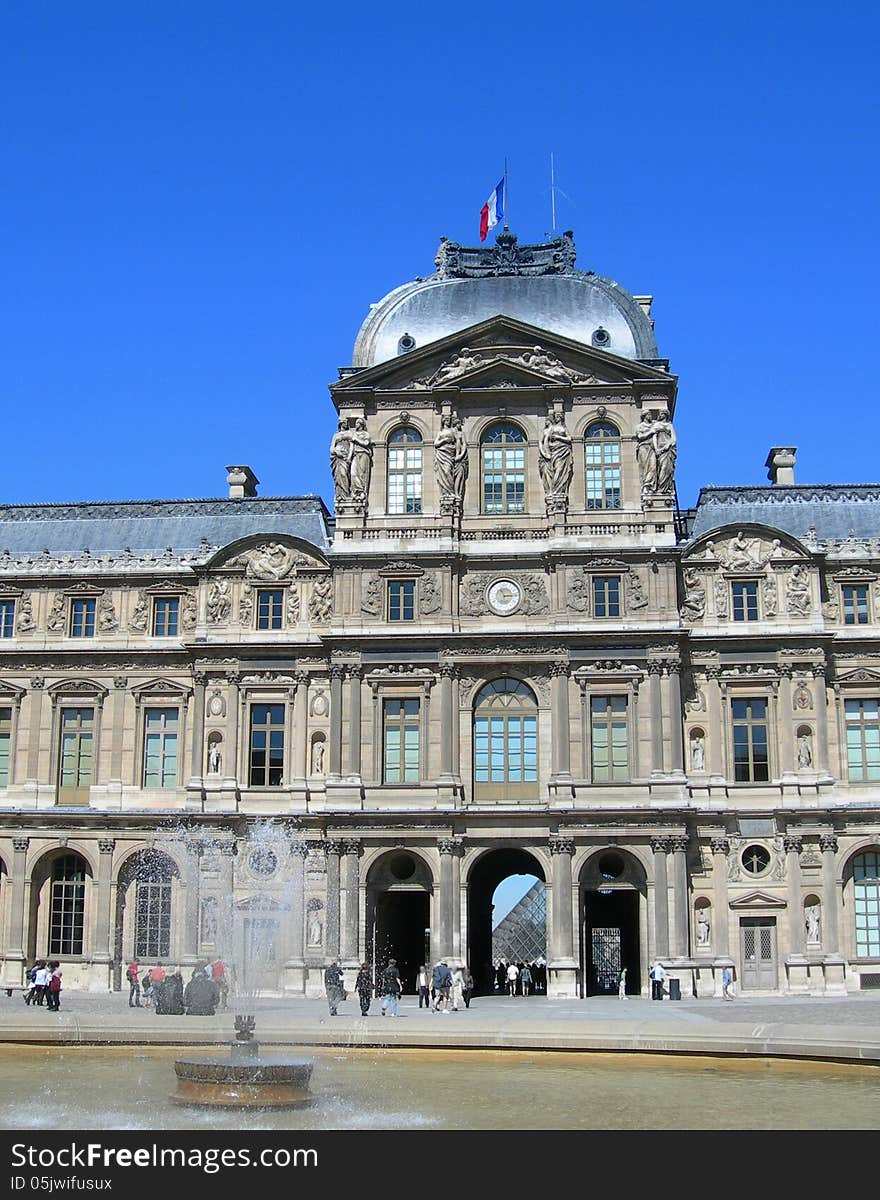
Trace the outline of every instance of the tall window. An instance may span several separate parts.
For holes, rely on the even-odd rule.
[[[415,616],[415,580],[403,580],[401,581],[389,581],[388,586],[388,621],[413,621]]]
[[[880,707],[877,700],[845,700],[846,739],[848,775],[850,782],[863,782],[880,780]]]
[[[52,957],[82,955],[85,902],[85,871],[82,859],[77,855],[70,854],[57,858],[52,867],[48,955]]]
[[[249,783],[253,787],[280,786],[283,778],[285,705],[281,704],[254,704],[251,709],[250,742],[250,760]]]
[[[11,707],[0,707],[0,787],[7,787],[9,782],[9,772],[11,743],[12,721],[13,711]]]
[[[422,440],[418,431],[410,427],[396,429],[390,436],[388,442],[387,477],[387,510],[389,514],[418,514],[422,512],[422,465],[423,455]]]
[[[853,859],[854,906],[856,945],[856,955],[860,957],[880,957],[880,853],[875,850],[861,853]]]
[[[4,600],[0,602],[0,638],[11,638],[14,634],[14,624],[15,600]]]
[[[66,708],[61,711],[60,745],[59,798],[63,803],[88,803],[88,792],[93,779],[93,748],[95,709],[91,707]]]
[[[765,782],[769,780],[769,769],[767,719],[767,701],[763,699],[732,700],[734,767],[734,778],[736,782]]]
[[[482,441],[482,461],[483,511],[488,514],[521,513],[525,512],[525,469],[526,437],[519,428],[509,423],[499,423],[492,426],[484,435]]]
[[[420,704],[418,698],[384,701],[384,783],[405,783],[418,781],[420,772]]]
[[[593,576],[592,584],[593,596],[593,616],[598,617],[619,617],[621,612],[620,603],[620,576]]]
[[[732,603],[733,621],[758,621],[758,585],[756,581],[740,581],[732,583]]]
[[[283,624],[283,605],[284,593],[282,589],[260,589],[257,594],[257,630],[274,630],[281,629]]]
[[[158,597],[154,600],[153,617],[153,636],[176,637],[178,632],[179,606],[179,597]]]
[[[178,744],[179,710],[175,708],[150,708],[145,711],[144,726],[144,774],[143,787],[148,788],[175,788],[178,781]]]
[[[842,590],[844,625],[868,624],[868,586],[857,585],[859,586],[843,585]]]
[[[585,432],[586,504],[587,510],[608,509],[621,509],[621,471],[620,434],[616,427],[607,422],[595,422],[589,426]]]
[[[71,606],[71,636],[77,638],[94,637],[95,633],[96,599],[92,598],[86,599],[74,599]]]
[[[137,868],[136,882],[134,958],[144,960],[168,959],[171,949],[171,907],[172,887],[170,867],[161,859],[157,858],[152,861],[146,858]]]
[[[478,798],[499,800],[536,799],[538,794],[537,731],[537,704],[533,693],[523,682],[510,678],[502,678],[493,681],[480,690],[476,699],[474,739],[475,745],[475,791]]]
[[[628,723],[628,700],[626,696],[592,697],[591,707],[592,778],[594,782],[602,782],[626,780],[629,776]]]

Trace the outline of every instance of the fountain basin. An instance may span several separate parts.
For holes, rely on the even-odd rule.
[[[314,1099],[309,1089],[314,1060],[254,1055],[244,1058],[194,1057],[175,1060],[176,1090],[169,1098],[176,1104],[206,1107],[276,1109],[302,1107],[312,1103]]]

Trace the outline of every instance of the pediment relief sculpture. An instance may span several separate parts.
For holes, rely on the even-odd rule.
[[[761,891],[754,891],[729,901],[729,907],[734,910],[743,909],[783,909],[787,906],[785,899]]]
[[[780,540],[776,539],[769,543],[760,537],[746,537],[741,530],[735,535],[706,543],[705,558],[717,560],[725,570],[735,573],[752,573],[763,570],[773,557],[783,557]]]
[[[861,683],[880,684],[880,672],[867,668],[860,668],[837,676],[836,683],[839,684]]]
[[[506,368],[519,368],[527,372],[556,382],[585,384],[601,382],[595,375],[579,372],[567,366],[556,356],[548,352],[541,346],[535,346],[518,354],[510,350],[491,347],[472,349],[465,347],[453,358],[445,361],[432,375],[414,380],[407,386],[411,388],[425,388],[442,387],[490,367],[502,365]],[[516,387],[516,379],[509,379],[508,384]]]

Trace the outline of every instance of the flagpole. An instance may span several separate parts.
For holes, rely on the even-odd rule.
[[[552,151],[550,157],[550,164],[551,184],[550,188],[551,202],[551,230],[554,238],[556,234],[556,217],[555,194],[555,177],[554,156]]]
[[[504,172],[504,229],[509,232],[509,188],[508,161],[505,155]]]

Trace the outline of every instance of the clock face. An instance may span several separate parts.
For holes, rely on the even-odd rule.
[[[496,614],[505,616],[515,612],[521,602],[522,594],[519,585],[509,580],[497,580],[489,587],[487,595],[489,606]]]

